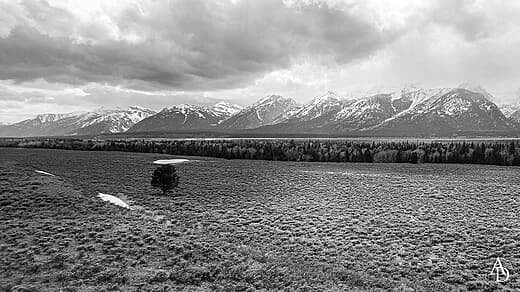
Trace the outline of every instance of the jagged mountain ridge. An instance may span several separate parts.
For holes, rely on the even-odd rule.
[[[395,92],[379,93],[356,99],[343,98],[332,92],[328,92],[303,105],[297,104],[293,99],[275,95],[268,95],[245,108],[225,102],[220,102],[211,107],[182,104],[166,108],[155,114],[148,112],[134,116],[128,113],[134,110],[138,113],[147,110],[137,107],[126,110],[100,110],[93,113],[47,114],[12,125],[0,126],[0,134],[5,133],[4,129],[16,130],[27,135],[80,135],[93,133],[142,132],[168,132],[198,130],[214,130],[224,132],[232,132],[251,131],[261,133],[294,133],[345,134],[351,133],[370,136],[406,135],[429,136],[450,135],[461,132],[500,131],[518,131],[520,123],[520,111],[513,111],[506,117],[493,101],[493,97],[484,88],[472,86],[476,91],[468,90],[469,84],[459,88],[424,89],[413,87],[408,87]]]
[[[372,131],[376,134],[400,134],[405,133],[422,136],[427,135],[448,135],[451,133],[477,131],[506,131],[514,129],[514,125],[507,119],[494,103],[481,93],[472,92],[468,90],[457,88],[446,92],[442,91],[405,110],[373,127],[364,130]]]
[[[105,133],[117,133],[126,131],[137,122],[156,113],[151,110],[135,106],[124,109],[119,108],[115,109],[100,109],[90,112],[77,112],[61,114],[41,114],[32,119],[28,119],[20,122],[0,127],[0,136],[52,136],[75,135],[89,135]]]
[[[224,101],[223,101],[216,103],[212,108],[212,109],[216,114],[216,115],[221,117],[224,119],[228,118],[234,115],[239,112],[243,109],[243,107],[235,104],[231,104],[231,103]]]
[[[213,129],[223,121],[234,115],[241,110],[240,106],[224,102],[219,102],[211,108],[203,106],[183,104],[174,106],[169,108],[165,108],[155,115],[149,117],[137,123],[127,131],[129,132],[144,132],[167,131],[165,132],[180,130],[192,130]]]
[[[284,119],[288,112],[294,111],[299,105],[291,98],[287,98],[277,95],[270,95],[261,99],[250,106],[245,108],[228,119],[222,122],[219,126],[220,129],[251,129],[279,122]]]
[[[517,124],[517,127],[520,127],[520,102],[519,102],[515,104],[502,104],[498,107],[506,117],[513,123]]]
[[[303,107],[305,110],[300,111],[279,124],[258,129],[258,131],[304,133],[326,133],[330,134],[353,133],[372,136],[377,135],[417,135],[421,136],[436,135],[450,135],[454,133],[476,131],[513,131],[518,130],[517,126],[505,117],[495,104],[491,100],[488,93],[482,89],[478,93],[459,88],[424,89],[406,88],[398,92],[383,94],[378,94],[354,100],[348,100],[342,99],[329,92],[325,96],[319,97]]]
[[[329,91],[323,95],[316,97],[308,103],[299,107],[295,110],[291,111],[291,114],[285,114],[283,119],[278,119],[276,123],[272,123],[269,128],[276,131],[297,132],[302,129],[313,129],[313,131],[329,131],[327,128],[328,124],[333,120],[337,114],[345,105],[353,102],[353,101],[345,100],[337,95],[336,93]]]
[[[345,99],[332,92],[327,93],[314,99],[309,103],[303,106],[301,110],[296,113],[272,128],[281,131],[287,130],[293,132],[320,132],[324,131],[338,133],[345,132],[360,131],[376,125],[422,102],[429,97],[439,92],[439,90],[404,89],[399,93],[381,93],[357,99]]]
[[[119,108],[117,109],[103,109],[93,113],[88,113],[85,117],[80,128],[68,134],[77,135],[89,135],[101,133],[119,133],[124,132],[131,128],[134,125],[144,119],[155,114],[156,112],[142,107],[132,106],[125,110]]]

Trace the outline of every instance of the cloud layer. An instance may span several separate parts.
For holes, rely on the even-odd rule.
[[[324,4],[289,5],[277,0],[249,1],[215,1],[189,0],[132,2],[114,11],[93,15],[85,21],[71,11],[43,0],[35,1],[27,0],[10,9],[5,9],[4,13],[15,13],[0,41],[1,56],[0,61],[0,79],[10,79],[20,82],[42,78],[48,81],[75,84],[97,82],[142,89],[158,88],[181,89],[211,89],[230,88],[241,85],[270,71],[286,68],[304,58],[319,58],[326,62],[347,63],[354,59],[365,57],[396,37],[396,32],[379,29],[367,20],[355,15],[351,9],[340,9]]]

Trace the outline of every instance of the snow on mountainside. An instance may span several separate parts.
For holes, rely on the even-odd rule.
[[[502,112],[506,117],[510,118],[512,114],[518,111],[520,111],[520,103],[515,103],[517,104],[503,104],[499,105],[499,107]]]
[[[316,97],[308,103],[302,106],[295,108],[276,119],[276,121],[270,124],[274,126],[269,128],[274,131],[291,132],[306,132],[310,129],[319,132],[330,131],[328,124],[334,119],[336,114],[342,109],[344,105],[352,102],[341,99],[338,95],[330,91],[323,95]]]
[[[393,105],[392,95],[388,94],[379,94],[369,97],[360,99],[345,105],[336,115],[333,123],[337,130],[356,130],[374,125],[392,116],[398,112]]]
[[[405,88],[399,93],[382,93],[356,99],[351,99],[347,100],[339,98],[334,92],[329,92],[312,100],[309,104],[303,106],[302,109],[290,117],[285,123],[285,128],[295,131],[308,132],[324,131],[335,132],[356,131],[368,128],[376,125],[401,113],[419,104],[432,95],[442,90],[425,90],[414,88]]]
[[[341,110],[343,104],[340,98],[333,92],[330,91],[325,94],[321,96],[315,98],[309,103],[305,105],[297,112],[290,119],[301,121],[309,121],[314,119],[320,117],[324,116],[330,113],[335,113]]]
[[[128,132],[166,131],[187,130],[192,130],[211,129],[242,109],[240,106],[226,102],[219,102],[212,107],[211,109],[203,106],[183,104],[164,109],[155,115],[141,121],[128,130]]]
[[[139,121],[155,113],[154,111],[138,107],[131,107],[127,109],[102,109],[91,112],[79,112],[60,114],[43,114],[31,119],[26,120],[0,128],[0,136],[50,136],[73,135],[93,135],[103,133],[116,133],[125,131]]]
[[[412,87],[408,87],[396,92],[383,93],[352,100],[343,100],[330,92],[315,99],[284,121],[272,126],[261,128],[257,131],[299,133],[355,133],[367,135],[419,135],[423,136],[434,135],[449,135],[459,132],[505,131],[510,132],[515,131],[515,123],[508,120],[491,100],[494,99],[481,87],[477,93],[465,89],[455,88],[424,89]]]
[[[16,124],[0,126],[0,136],[9,136],[79,135],[124,132],[138,132],[207,130],[230,131],[256,129],[257,132],[276,133],[308,133],[331,134],[354,133],[358,135],[389,135],[446,136],[466,132],[496,132],[514,133],[520,130],[520,110],[510,106],[501,110],[493,102],[494,97],[481,87],[466,85],[461,88],[424,89],[415,87],[408,87],[392,92],[374,94],[355,99],[343,99],[331,91],[317,97],[305,105],[299,105],[293,99],[271,94],[245,108],[225,102],[220,102],[211,107],[183,104],[165,108],[157,114],[150,110],[137,107],[131,107],[127,109],[105,109],[84,113],[56,114],[45,114]],[[507,117],[502,113],[508,111]]]
[[[482,94],[463,89],[457,88],[447,91],[443,89],[400,113],[369,129],[377,133],[394,134],[424,135],[437,134],[442,135],[459,131],[504,131],[511,130],[513,126],[501,112],[495,104]]]
[[[124,132],[140,121],[155,114],[155,111],[136,106],[132,106],[127,109],[123,109],[119,108],[115,109],[100,109],[96,111],[85,114],[80,122],[80,128],[69,134],[76,135],[83,135],[103,133],[119,133]]]
[[[229,102],[222,101],[215,104],[212,108],[212,109],[216,114],[225,118],[228,118],[237,113],[243,109],[243,107],[238,105],[229,103]]]
[[[208,129],[220,122],[222,118],[209,108],[202,106],[195,105],[181,104],[169,108],[165,108],[158,113],[139,122],[129,129],[128,132],[168,131],[195,129]]]
[[[301,110],[303,106],[301,105],[296,105],[295,107],[289,108],[285,111],[281,113],[278,117],[274,118],[270,125],[272,125],[285,122],[292,117]]]
[[[398,107],[398,112],[400,112],[413,109],[418,105],[433,97],[443,95],[453,89],[451,88],[442,88],[426,89],[411,87],[402,89],[400,93],[393,93],[393,105]]]
[[[422,105],[428,102],[428,100],[432,100],[445,94],[454,89],[451,88],[421,89],[421,88],[403,88],[400,93],[396,92],[392,93],[392,106],[397,114],[381,122],[387,122],[397,118],[410,112],[414,110],[418,105]]]
[[[261,99],[252,105],[242,110],[220,124],[219,127],[225,129],[250,129],[272,124],[275,121],[279,120],[281,116],[290,111],[294,110],[298,105],[293,99],[284,97],[277,95],[270,95]]]

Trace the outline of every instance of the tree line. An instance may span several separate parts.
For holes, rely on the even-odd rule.
[[[120,151],[170,154],[174,155],[205,156],[232,159],[243,159],[285,161],[331,162],[404,163],[463,163],[467,164],[520,165],[520,142],[516,140],[508,141],[496,141],[474,142],[469,141],[439,142],[379,141],[368,142],[343,140],[258,140],[254,139],[226,140],[93,140],[66,138],[34,138],[30,139],[22,138],[0,139],[0,147],[14,147],[101,151]]]

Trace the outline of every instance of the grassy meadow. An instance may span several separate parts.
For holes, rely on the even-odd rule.
[[[0,291],[281,291],[379,291],[520,290],[520,215],[520,167],[450,164],[409,164],[297,162],[185,157],[147,153],[0,148]],[[176,165],[181,184],[169,196],[161,196],[160,191],[149,186],[155,159],[186,158],[191,161]],[[497,256],[511,272],[511,279],[505,284],[496,284],[489,275]],[[97,192],[115,195],[128,203],[133,209],[126,209],[98,199]]]

